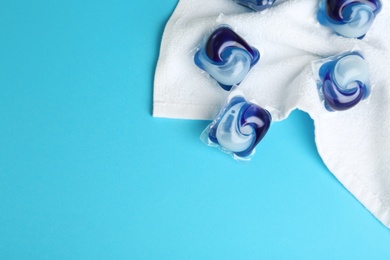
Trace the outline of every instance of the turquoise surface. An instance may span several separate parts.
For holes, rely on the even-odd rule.
[[[0,0],[0,259],[390,259],[390,231],[374,218],[333,176],[322,163],[314,144],[313,122],[304,112],[294,111],[287,120],[274,124],[258,147],[256,155],[250,163],[238,163],[229,156],[206,146],[199,139],[199,135],[209,122],[152,118],[151,114],[154,72],[164,26],[176,4],[177,0],[153,1],[48,1]]]

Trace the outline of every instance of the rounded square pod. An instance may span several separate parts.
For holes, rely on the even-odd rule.
[[[199,48],[194,57],[194,61],[197,66],[208,73],[211,77],[215,79],[223,89],[229,91],[234,85],[238,85],[246,76],[250,70],[260,59],[260,52],[255,48],[250,45],[227,25],[221,25],[213,31],[204,44]]]
[[[256,11],[261,11],[270,7],[274,4],[276,0],[233,0],[237,3],[243,6],[245,6],[252,9]]]
[[[317,84],[321,100],[324,101],[325,108],[329,111],[341,111],[349,109],[355,106],[362,100],[367,98],[371,92],[371,88],[369,82],[369,77],[368,66],[361,52],[353,51],[330,57],[329,58],[313,62],[313,71]]]
[[[248,160],[255,152],[255,148],[266,134],[272,121],[272,115],[265,109],[252,102],[248,102],[240,91],[237,90],[233,90],[228,99],[225,105],[210,125],[205,130],[202,134],[201,139],[208,145],[220,148],[223,151],[232,155],[235,159],[242,160]]]
[[[319,23],[329,28],[338,34],[345,37],[362,39],[374,22],[376,16],[380,11],[382,6],[381,1],[377,0],[322,0],[317,15]]]

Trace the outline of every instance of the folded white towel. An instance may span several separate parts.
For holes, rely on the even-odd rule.
[[[329,29],[319,24],[316,18],[319,2],[311,0],[287,0],[277,1],[273,7],[261,12],[253,12],[229,0],[180,0],[166,27],[163,37],[155,78],[153,116],[160,117],[194,119],[212,119],[220,108],[228,94],[210,77],[196,66],[193,61],[194,50],[218,24],[228,24],[251,45],[260,50],[261,54],[260,61],[254,66],[240,86],[247,96],[257,100],[258,105],[275,108],[272,114],[273,120],[283,120],[296,108],[308,112],[314,121],[317,149],[324,162],[330,170],[351,193],[359,200],[386,226],[390,228],[390,75],[386,66],[390,60],[390,35],[387,31],[390,19],[390,0],[382,0],[383,7],[370,30],[362,40],[341,37],[336,35]],[[349,110],[341,112],[328,112],[320,100],[312,70],[312,61],[356,49],[361,50],[368,64],[372,91],[369,102],[362,102]]]

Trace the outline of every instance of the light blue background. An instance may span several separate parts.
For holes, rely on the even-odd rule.
[[[313,121],[305,114],[296,110],[286,121],[273,124],[269,132],[258,148],[255,158],[249,163],[238,163],[225,154],[202,144],[198,137],[209,122],[151,118],[153,79],[163,28],[176,4],[176,0],[152,1],[86,1],[0,0],[0,259],[282,259],[390,259],[390,231],[375,219],[333,176],[322,163],[314,144]]]

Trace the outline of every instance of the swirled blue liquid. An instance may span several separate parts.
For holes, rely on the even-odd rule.
[[[247,102],[243,96],[234,96],[210,127],[209,132],[209,139],[211,142],[220,146],[225,150],[232,153],[237,156],[244,158],[250,156],[253,152],[256,146],[263,138],[269,129],[272,118],[270,113],[266,110],[255,104]]]
[[[237,3],[241,5],[252,9],[256,11],[261,11],[268,8],[274,4],[275,0],[233,0]]]
[[[320,91],[322,92],[326,109],[330,111],[340,111],[349,109],[358,104],[363,99],[367,98],[370,93],[369,78],[368,67],[362,55],[356,52],[352,52],[344,55],[339,56],[335,59],[325,63],[320,67],[319,74],[321,80]]]
[[[338,34],[345,37],[362,39],[374,22],[376,15],[380,12],[382,4],[379,0],[322,0],[317,14],[317,18],[320,23],[321,24],[331,29]]]
[[[257,63],[260,58],[260,53],[256,48],[252,47],[243,39],[237,34],[227,25],[222,25],[215,30],[210,36],[204,46],[201,47],[196,53],[194,57],[194,61],[197,66],[205,71],[213,78],[217,81],[222,88],[228,91],[232,88],[233,85],[238,85],[246,76],[252,67]]]

